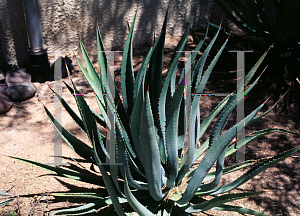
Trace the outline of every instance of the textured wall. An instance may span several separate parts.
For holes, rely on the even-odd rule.
[[[77,56],[81,55],[79,48],[79,34],[88,52],[92,57],[96,58],[96,38],[95,29],[96,19],[98,16],[100,30],[103,38],[106,50],[122,50],[128,33],[127,19],[131,25],[137,5],[138,0],[38,0],[39,4],[42,28],[44,46],[49,50],[73,50]],[[29,60],[27,50],[29,46],[23,2],[22,0],[0,0],[0,18],[2,23],[2,27],[9,64],[22,65],[26,64]],[[206,26],[200,18],[206,18],[210,17],[210,21],[217,23],[221,20],[222,14],[219,9],[213,4],[212,0],[199,0],[195,1],[181,0],[170,1],[169,17],[167,29],[167,37],[178,36],[182,35],[194,13],[196,14],[195,21],[195,27],[201,27]],[[141,52],[146,50],[151,46],[154,31],[159,36],[169,0],[140,0],[135,28],[134,41],[134,52]],[[49,53],[49,58],[52,62],[54,53]],[[2,52],[0,56],[2,60]]]

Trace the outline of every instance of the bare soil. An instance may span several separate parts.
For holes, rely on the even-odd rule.
[[[54,129],[47,116],[43,106],[47,107],[54,116],[54,95],[40,101],[37,96],[22,102],[15,102],[11,110],[4,114],[0,115],[0,190],[18,196],[14,201],[0,207],[0,215],[8,215],[8,212],[16,211],[17,215],[32,215],[36,216],[49,215],[56,209],[79,205],[85,202],[77,203],[65,198],[58,199],[46,193],[54,192],[74,190],[83,191],[85,187],[97,189],[96,186],[77,182],[73,180],[52,176],[46,171],[41,169],[7,157],[12,156],[28,159],[50,164],[54,162]],[[300,154],[299,152],[263,172],[237,189],[232,192],[247,192],[264,191],[262,194],[252,197],[232,202],[233,204],[251,209],[270,215],[280,215],[293,216],[300,215],[300,182],[299,178],[300,172]],[[299,136],[291,134],[281,134],[277,133],[257,139],[246,146],[246,159],[253,159],[258,160],[272,156],[295,147],[299,146]],[[211,77],[205,90],[206,93],[230,93],[236,88],[236,62],[228,53],[224,53]],[[278,110],[277,113],[273,110],[264,118],[246,128],[246,134],[262,129],[275,127],[290,130],[299,134],[300,117],[298,108],[293,105],[289,108],[288,113]],[[245,99],[245,111],[246,115],[256,108],[270,96],[270,91],[254,93]],[[88,139],[72,120],[63,108],[61,113],[63,126],[65,127],[83,141],[89,143]],[[201,97],[201,116],[202,120],[220,101],[222,97]],[[79,90],[85,93],[92,92],[78,66],[75,66],[75,72],[72,77]],[[246,168],[231,174],[222,176],[221,184],[229,183],[250,169]],[[64,156],[75,159],[79,157],[68,147],[66,143],[62,142],[62,151]],[[240,215],[242,214],[229,212],[208,211],[197,215]],[[66,96],[67,90],[63,87],[62,93],[69,104],[78,112],[76,105],[72,96]],[[134,70],[137,71],[145,55],[134,56]],[[97,104],[92,96],[84,96],[91,108],[97,109]],[[225,160],[225,167],[235,162],[235,157],[231,156]],[[273,101],[269,100],[263,109],[264,112],[273,105]],[[229,127],[235,125],[235,113],[229,120]],[[166,49],[166,63],[170,60],[170,49]],[[38,90],[42,85],[38,83],[34,83]],[[174,49],[174,40],[168,46]],[[189,41],[189,48],[194,47],[193,43]],[[97,215],[106,215],[101,210]],[[119,58],[115,65],[121,65]],[[63,79],[70,84],[69,78]],[[205,135],[206,139],[209,135],[209,131]],[[165,70],[168,64],[163,64]],[[118,85],[118,76],[115,81]],[[63,163],[68,162],[63,158]],[[184,63],[182,58],[181,67]],[[0,201],[6,200],[2,197]],[[265,84],[261,83],[258,87]]]

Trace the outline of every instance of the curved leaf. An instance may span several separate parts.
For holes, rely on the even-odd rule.
[[[93,156],[93,149],[77,138],[67,130],[57,121],[55,119],[48,109],[44,106],[44,108],[51,122],[55,129],[60,135],[63,139],[70,147],[70,148],[80,156],[88,161],[93,163],[95,162]]]
[[[144,206],[134,197],[130,190],[126,176],[125,175],[125,180],[124,189],[126,197],[128,201],[128,202],[133,209],[139,214],[137,215],[146,216],[156,216],[153,214]]]
[[[200,204],[194,205],[188,204],[184,206],[180,207],[183,209],[187,212],[189,213],[193,213],[206,211],[213,208],[218,206],[224,203],[229,202],[240,199],[243,199],[247,197],[259,194],[260,192],[252,192],[250,193],[244,193],[228,194],[213,198],[208,201],[204,202]]]
[[[147,91],[145,96],[145,100],[143,106],[141,121],[141,127],[140,132],[143,136],[143,139],[141,141],[141,148],[143,159],[143,163],[148,183],[149,191],[154,200],[158,201],[163,198],[161,187],[161,170],[160,155],[157,142],[155,129],[152,112],[150,103],[149,92]]]
[[[217,159],[224,150],[229,144],[230,142],[236,135],[239,131],[237,129],[242,128],[240,127],[244,125],[246,126],[248,125],[250,121],[259,111],[263,106],[265,104],[263,104],[260,106],[250,114],[244,119],[246,121],[241,121],[237,124],[237,128],[233,127],[230,129],[219,138],[208,150],[206,154],[199,165],[190,181],[186,190],[182,196],[182,197],[178,202],[179,204],[183,204],[191,200],[198,188],[200,187],[203,180]]]
[[[234,181],[230,183],[220,187],[216,188],[216,191],[210,194],[212,194],[213,195],[223,193],[230,191],[234,189],[240,185],[246,182],[263,171],[281,161],[300,150],[300,147],[296,147],[298,148],[295,148],[279,154],[269,159],[263,161],[255,165],[248,171],[243,175]]]
[[[100,176],[93,175],[89,175],[76,171],[75,171],[61,167],[50,165],[26,159],[24,159],[16,157],[9,157],[11,158],[28,163],[29,164],[33,165],[48,171],[54,173],[58,176],[60,176],[72,179],[89,183],[101,186],[105,186]]]
[[[177,66],[179,58],[186,42],[187,40],[187,36],[190,30],[193,20],[193,18],[189,24],[189,25],[179,43],[176,49],[177,51],[173,58],[172,59],[171,64],[167,73],[167,75],[163,82],[161,93],[159,99],[158,110],[159,108],[159,118],[163,137],[163,141],[164,143],[166,142],[165,137],[166,123],[166,102],[167,94],[169,87],[171,79],[173,73],[176,73]]]
[[[175,185],[175,181],[177,176],[178,170],[178,143],[177,145],[178,139],[178,128],[179,114],[182,97],[184,90],[184,82],[181,82],[175,92],[174,97],[172,98],[168,107],[168,109],[166,121],[166,137],[167,161],[169,173],[169,174],[167,182],[167,187],[171,188]]]
[[[121,87],[123,100],[125,108],[126,109],[128,114],[130,114],[132,110],[133,106],[133,100],[134,82],[134,78],[132,60],[132,43],[133,33],[135,21],[136,19],[137,11],[136,11],[132,24],[130,28],[128,36],[125,45],[122,62],[121,71]]]

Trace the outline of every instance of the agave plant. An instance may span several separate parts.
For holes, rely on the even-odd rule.
[[[207,81],[227,42],[225,42],[205,72],[203,72],[204,64],[212,46],[218,35],[219,31],[204,52],[199,61],[194,61],[204,41],[199,43],[188,59],[191,67],[183,69],[179,81],[176,77],[179,58],[187,41],[187,36],[191,28],[192,20],[177,47],[166,75],[163,79],[162,66],[168,12],[166,14],[161,33],[147,54],[136,76],[134,76],[132,58],[132,46],[135,17],[129,31],[124,50],[121,71],[121,96],[117,92],[117,87],[113,83],[113,78],[109,70],[109,63],[100,34],[99,27],[96,28],[97,34],[99,69],[99,74],[93,66],[81,41],[80,42],[86,68],[77,60],[79,66],[85,77],[93,89],[101,114],[90,108],[74,84],[70,85],[65,82],[66,87],[75,98],[80,113],[79,117],[75,112],[57,92],[53,91],[75,122],[89,138],[90,145],[79,140],[59,123],[45,106],[45,110],[54,127],[68,145],[81,157],[87,162],[91,163],[98,167],[100,171],[87,173],[63,166],[59,167],[19,158],[14,158],[43,168],[57,175],[97,185],[106,188],[105,192],[94,193],[90,192],[52,193],[50,195],[84,198],[88,204],[78,207],[54,211],[51,215],[80,215],[94,212],[105,206],[113,206],[114,214],[123,215],[188,215],[209,210],[217,210],[232,211],[256,215],[266,215],[252,210],[224,203],[258,194],[260,192],[248,193],[227,193],[241,185],[269,167],[295,153],[299,148],[292,149],[262,162],[254,164],[254,159],[224,168],[224,159],[257,137],[275,132],[287,132],[281,129],[273,128],[266,129],[247,135],[244,140],[236,145],[228,146],[235,137],[242,125],[246,126],[256,121],[272,110],[256,116],[265,104],[262,104],[244,119],[223,133],[224,128],[231,113],[235,108],[237,104],[244,96],[234,96],[236,92],[226,97],[205,119],[200,128],[199,100]],[[252,165],[254,166],[243,175],[231,183],[219,187],[221,176]],[[265,57],[266,52],[259,60],[245,78],[246,96],[259,80],[249,83],[258,67]],[[220,114],[212,130],[210,137],[199,147],[199,140],[216,117]],[[115,142],[111,142],[109,146],[105,146],[106,141],[111,138],[105,133],[100,133],[100,126],[115,132]],[[187,82],[191,83],[191,97],[184,93]],[[205,153],[204,157],[198,165],[194,163]],[[191,108],[184,106],[189,99],[192,104]],[[189,134],[189,141],[185,145],[186,134]],[[209,172],[215,163],[216,171]],[[214,195],[213,199],[207,199],[208,195]],[[108,117],[113,114],[114,118]]]
[[[295,102],[300,107],[299,93],[300,75],[300,32],[299,23],[300,17],[299,13],[300,3],[298,0],[236,0],[232,1],[224,0],[215,0],[226,15],[236,26],[246,32],[248,34],[245,35],[248,40],[248,49],[253,50],[261,55],[269,46],[273,46],[266,60],[269,62],[269,68],[265,75],[270,84],[277,82],[276,90],[274,93],[274,97],[275,101],[278,100],[282,92],[282,88],[285,88],[285,92],[290,86],[291,90],[285,101],[285,108],[291,103]]]

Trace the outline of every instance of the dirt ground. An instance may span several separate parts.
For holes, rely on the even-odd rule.
[[[69,185],[76,184],[78,190],[84,191],[85,187],[97,189],[94,185],[85,184],[63,178],[51,176],[47,171],[12,159],[6,156],[14,156],[50,164],[54,162],[54,129],[47,116],[43,106],[44,104],[54,116],[54,97],[50,96],[39,101],[37,95],[25,102],[15,102],[11,110],[0,117],[0,190],[18,196],[14,201],[0,207],[0,215],[6,215],[16,209],[18,215],[32,215],[37,216],[50,215],[53,210],[71,206],[77,206],[82,203],[74,203],[66,199],[58,199],[45,193],[49,192],[68,191],[75,188]],[[237,189],[232,192],[245,192],[264,191],[262,194],[231,203],[255,210],[270,215],[300,215],[300,182],[299,178],[300,170],[300,154],[299,152],[263,172]],[[299,136],[291,134],[277,134],[261,137],[246,146],[246,159],[259,159],[273,156],[289,149],[299,146]],[[235,61],[224,52],[204,92],[209,93],[230,93],[235,89],[236,81]],[[274,127],[282,128],[299,133],[300,117],[298,109],[293,104],[286,113],[279,110],[276,114],[274,110],[261,120],[246,128],[246,134],[257,130]],[[270,96],[270,91],[250,95],[245,102],[245,115],[256,108]],[[64,109],[61,110],[62,124],[70,131],[83,141],[89,144],[88,139],[72,120]],[[205,117],[222,99],[222,97],[201,97],[201,119]],[[88,84],[76,64],[73,79],[79,90],[85,93],[92,92]],[[232,181],[250,169],[246,168],[233,174],[223,176],[221,182],[224,184]],[[63,141],[62,150],[64,156],[72,158],[79,158]],[[209,211],[198,215],[242,215],[237,213]],[[134,57],[134,70],[137,71],[143,59],[142,55]],[[92,96],[84,96],[92,108],[96,109],[97,104]],[[73,97],[66,94],[65,98],[78,113]],[[225,160],[225,167],[235,162],[234,155]],[[270,99],[262,110],[265,111],[271,107],[274,102]],[[235,113],[229,120],[229,125],[233,126],[235,122]],[[165,60],[169,60],[170,56],[167,48]],[[34,83],[39,91],[43,84]],[[62,91],[63,95],[67,93],[65,86]],[[116,65],[120,65],[120,61],[116,59]],[[97,215],[104,215],[100,211]],[[70,83],[68,78],[63,79]],[[63,163],[68,162],[63,159]],[[208,132],[205,137],[209,136]]]

